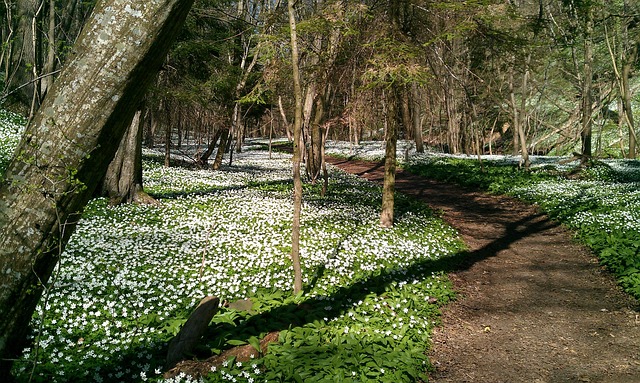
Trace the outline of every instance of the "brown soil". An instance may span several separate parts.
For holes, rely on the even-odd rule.
[[[460,295],[459,299],[443,309],[442,326],[435,330],[430,357],[435,367],[430,382],[478,382],[482,383],[521,382],[594,382],[623,383],[640,382],[640,318],[637,302],[621,292],[609,274],[602,270],[589,250],[574,242],[570,232],[550,220],[533,207],[510,198],[491,195],[425,179],[399,170],[395,190],[418,197],[443,214],[443,218],[460,232],[462,238],[469,248],[469,263],[450,275]],[[375,182],[383,180],[383,165],[373,163],[328,159],[331,164]]]

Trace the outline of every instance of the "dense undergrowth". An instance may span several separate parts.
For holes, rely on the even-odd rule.
[[[278,342],[271,345],[266,356],[257,354],[248,363],[232,360],[211,369],[204,382],[264,382],[413,382],[426,379],[429,363],[427,354],[431,329],[438,322],[439,308],[455,296],[445,272],[461,247],[455,232],[418,201],[398,196],[397,225],[391,230],[378,227],[380,188],[350,175],[333,171],[327,197],[321,197],[317,186],[306,186],[301,243],[305,294],[293,297],[290,258],[291,203],[290,156],[274,154],[272,159],[263,151],[246,150],[231,166],[217,172],[176,167],[164,168],[153,152],[147,152],[144,168],[146,190],[161,202],[160,206],[125,205],[110,207],[105,199],[92,200],[64,253],[32,322],[32,346],[25,350],[14,371],[20,382],[128,382],[160,380],[168,341],[178,330],[200,299],[211,294],[229,302],[248,298],[252,302],[249,312],[222,307],[195,356],[203,358],[240,344],[256,344],[267,332],[279,331]],[[188,377],[180,376],[170,381],[189,381]]]

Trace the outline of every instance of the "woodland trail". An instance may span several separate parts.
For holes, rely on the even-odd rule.
[[[443,212],[443,218],[459,231],[468,248],[468,261],[450,275],[460,296],[456,301],[443,308],[442,326],[435,330],[430,357],[435,367],[429,381],[438,383],[591,382],[614,383],[640,383],[640,315],[637,302],[619,290],[610,275],[601,268],[589,250],[573,241],[571,233],[550,220],[535,208],[510,198],[491,195],[425,179],[399,170],[397,177],[396,190],[416,197],[426,202],[435,210]],[[383,164],[328,158],[331,164],[375,182],[383,182]]]

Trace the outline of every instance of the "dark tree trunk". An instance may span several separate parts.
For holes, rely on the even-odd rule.
[[[582,89],[582,118],[581,137],[582,149],[581,153],[582,157],[581,161],[583,165],[592,156],[592,125],[591,121],[593,108],[592,103],[593,51],[592,53],[593,18],[593,10],[589,8],[585,27],[584,40],[583,86]]]
[[[422,129],[422,108],[419,89],[417,83],[412,83],[411,87],[412,109],[412,119],[413,127],[414,139],[416,146],[416,151],[419,153],[424,153],[424,147]]]
[[[29,323],[43,290],[84,207],[99,185],[135,112],[136,107],[163,61],[191,6],[193,0],[167,0],[139,3],[116,0],[106,0],[99,3],[83,31],[63,72],[53,85],[43,103],[26,130],[16,156],[7,169],[5,180],[0,187],[0,313],[0,382],[12,381],[10,374],[12,361],[19,357],[24,347]]]
[[[212,165],[212,170],[219,170],[222,164],[223,157],[229,142],[230,132],[228,128],[221,128],[221,134],[220,141],[214,162]]]
[[[33,31],[34,20],[37,6],[35,0],[21,0],[16,2],[16,6],[17,30],[14,37],[11,61],[11,69],[7,80],[9,84],[9,89],[20,104],[27,110],[30,106],[34,97],[34,92],[38,89],[34,86],[35,72],[37,70],[36,61],[36,52],[34,44],[35,38]]]
[[[171,127],[171,123],[170,119],[167,119],[165,127],[165,135],[164,150],[165,148],[164,165],[166,167],[170,167],[171,165],[171,135],[172,131]]]
[[[212,139],[207,148],[207,150],[200,155],[197,160],[198,165],[202,166],[206,166],[209,158],[213,152],[215,148],[217,143],[222,135],[223,131],[223,129],[217,129],[215,132],[213,139]]]

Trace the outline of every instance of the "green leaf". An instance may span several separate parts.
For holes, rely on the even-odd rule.
[[[245,345],[248,343],[245,341],[233,339],[230,340],[226,340],[228,341],[226,343],[232,346],[240,346]]]

